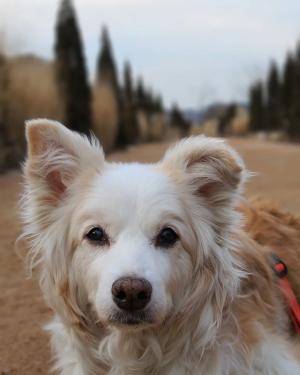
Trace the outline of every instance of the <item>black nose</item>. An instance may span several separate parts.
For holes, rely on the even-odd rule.
[[[117,280],[113,283],[112,288],[112,293],[113,299],[117,306],[121,309],[131,311],[140,310],[144,308],[149,302],[151,298],[152,291],[152,287],[150,283],[145,279],[126,277]]]

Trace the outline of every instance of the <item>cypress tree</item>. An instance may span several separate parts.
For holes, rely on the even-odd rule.
[[[0,52],[0,172],[13,167],[19,166],[19,162],[21,157],[23,157],[22,153],[25,151],[25,146],[24,142],[20,139],[16,140],[14,136],[14,132],[12,128],[9,117],[8,95],[9,85],[10,84],[9,79],[10,76],[9,71],[9,65],[6,56]]]
[[[101,35],[101,49],[98,57],[97,66],[97,80],[98,84],[103,84],[109,86],[111,89],[115,98],[117,105],[118,116],[119,120],[118,125],[117,146],[122,147],[126,145],[126,138],[124,126],[124,122],[122,116],[123,110],[123,106],[118,79],[117,68],[114,59],[112,47],[107,27],[103,27]]]
[[[300,84],[300,43],[299,43],[295,53],[294,84],[294,88],[292,100],[291,111],[292,115],[291,116],[291,122],[290,126],[289,131],[290,136],[294,139],[300,139]]]
[[[282,90],[282,95],[283,117],[284,127],[288,129],[292,126],[293,116],[293,104],[295,93],[295,82],[296,78],[295,61],[292,55],[293,54],[289,54],[286,59],[284,67],[283,75]]]
[[[142,110],[146,110],[147,108],[147,95],[144,85],[142,77],[139,77],[138,79],[135,96],[136,105],[138,109]]]
[[[177,104],[174,104],[171,110],[170,115],[170,123],[172,127],[176,127],[180,130],[181,134],[181,136],[186,136],[189,130],[191,125],[184,117],[182,113]]]
[[[91,125],[91,113],[90,102],[91,96],[87,76],[86,67],[79,27],[78,26],[74,7],[71,0],[62,0],[58,14],[56,25],[56,39],[55,44],[56,66],[56,74],[58,83],[65,105],[65,121],[68,126],[75,130],[82,132],[87,133]]]
[[[128,100],[133,101],[133,91],[132,74],[131,67],[129,62],[125,62],[124,69],[124,94],[125,96]]]
[[[0,51],[0,144],[1,146],[3,142],[4,143],[6,137],[4,124],[5,123],[4,114],[5,93],[5,60],[4,56],[3,56]]]
[[[283,74],[282,93],[282,103],[285,109],[289,109],[291,105],[294,92],[295,82],[295,62],[293,56],[289,53],[285,62],[284,70]]]
[[[98,82],[109,84],[113,89],[117,97],[119,97],[119,88],[117,74],[117,70],[113,54],[112,47],[108,31],[108,29],[104,26],[102,30],[101,37],[101,49],[98,57],[97,66],[97,78]]]
[[[150,114],[154,112],[155,112],[155,108],[153,93],[151,88],[149,87],[146,91],[146,109],[149,115]]]
[[[225,131],[227,126],[230,122],[236,115],[237,110],[237,106],[235,103],[231,103],[233,104],[228,105],[220,119],[219,124],[219,132],[221,136],[223,136],[225,135]]]
[[[267,82],[267,92],[266,115],[266,121],[267,129],[271,130],[272,129],[279,129],[282,125],[281,90],[278,72],[276,64],[273,62],[271,65]]]
[[[134,92],[132,80],[132,75],[131,68],[129,62],[126,62],[124,68],[124,77],[123,100],[123,119],[125,138],[126,143],[136,143],[138,138],[138,129],[136,115],[136,110],[134,100]]]
[[[5,125],[5,114],[4,116],[5,108],[5,98],[6,92],[5,77],[5,60],[4,56],[3,56],[0,51],[0,172],[1,172],[7,167],[6,164],[6,145],[8,141],[8,136]]]
[[[163,111],[163,101],[161,95],[156,95],[154,99],[154,108],[155,112],[162,113]]]
[[[256,131],[263,130],[265,126],[264,123],[264,119],[265,115],[264,110],[264,105],[263,88],[262,83],[258,80],[250,89],[250,127],[252,131]]]

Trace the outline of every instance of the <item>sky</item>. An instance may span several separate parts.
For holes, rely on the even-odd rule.
[[[90,77],[94,78],[96,60],[100,45],[100,32],[103,25],[107,25],[111,38],[120,78],[122,77],[124,61],[129,60],[135,76],[141,75],[154,91],[161,94],[167,107],[177,102],[183,108],[199,109],[213,101],[246,101],[250,83],[259,78],[265,77],[269,64],[273,59],[281,67],[288,51],[293,50],[300,39],[300,0],[294,0],[120,0],[73,0],[81,30]],[[9,53],[33,53],[45,58],[53,58],[54,30],[56,16],[60,0],[0,0],[0,35]]]

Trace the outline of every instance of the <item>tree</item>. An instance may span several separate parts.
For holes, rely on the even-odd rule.
[[[293,55],[289,54],[286,59],[284,67],[282,83],[282,100],[283,120],[283,124],[284,128],[288,129],[292,126],[293,116],[293,104],[295,93],[295,81],[296,77],[295,62]]]
[[[5,66],[5,56],[0,53],[0,172],[2,172],[6,167],[7,158],[6,157],[6,144],[8,141],[8,137],[7,130],[5,124],[5,97],[6,93]]]
[[[252,131],[256,131],[263,130],[264,128],[264,106],[263,87],[262,83],[258,80],[250,89],[250,123],[250,127]]]
[[[124,69],[124,94],[127,99],[131,101],[133,101],[134,97],[133,87],[132,78],[132,72],[131,67],[129,62],[125,62]]]
[[[85,61],[80,33],[76,18],[75,10],[71,0],[64,0],[61,2],[56,25],[56,39],[55,44],[56,66],[56,75],[58,83],[65,106],[65,121],[68,126],[75,130],[86,133],[90,127],[91,123],[91,96],[87,76]]]
[[[108,31],[106,27],[103,27],[101,35],[101,49],[98,57],[97,64],[97,83],[100,85],[105,85],[110,87],[117,104],[116,106],[118,114],[118,122],[117,145],[118,147],[122,147],[126,145],[126,138],[123,119],[122,120],[123,107],[122,109],[123,104],[121,99],[120,86],[119,88],[117,69],[114,59],[113,54],[111,43]]]
[[[171,110],[170,115],[170,120],[171,126],[179,129],[181,133],[182,136],[186,136],[189,130],[191,125],[184,117],[177,104],[174,104]]]
[[[9,120],[9,116],[8,115],[10,111],[8,106],[9,100],[8,94],[10,82],[9,77],[10,79],[9,65],[6,57],[0,50],[0,172],[1,172],[12,167],[15,167],[19,165],[20,157],[23,157],[23,151],[21,155],[17,150],[17,145],[20,146],[20,141],[16,143],[12,134],[16,132]]]
[[[278,129],[282,127],[282,115],[281,94],[281,90],[277,65],[273,62],[271,65],[267,82],[267,92],[266,115],[266,121],[267,129],[271,130],[272,129]]]
[[[136,107],[134,101],[134,92],[132,80],[132,75],[131,68],[129,62],[126,62],[124,68],[124,76],[123,99],[123,119],[124,133],[125,140],[127,144],[132,143],[136,143],[138,139],[138,128],[136,116]]]
[[[111,43],[108,30],[105,26],[102,28],[101,39],[101,49],[98,57],[97,66],[97,78],[98,82],[110,84],[115,91],[117,97],[119,95],[119,88],[117,74],[117,70],[113,55]]]
[[[151,88],[149,87],[146,91],[146,110],[148,114],[151,114],[155,112],[155,106],[153,92]]]
[[[291,111],[290,109],[291,114],[291,118],[290,125],[288,130],[291,138],[294,139],[300,139],[300,84],[300,42],[296,50],[294,64],[294,87],[292,96]]]
[[[225,134],[226,128],[234,117],[236,116],[237,109],[237,105],[235,103],[231,103],[233,104],[228,105],[223,114],[220,118],[219,125],[219,132],[221,136],[224,136]]]
[[[295,62],[292,54],[289,54],[286,59],[283,73],[282,92],[282,102],[283,106],[286,110],[290,109],[293,99],[295,83],[296,74],[295,67]]]
[[[137,85],[135,95],[135,100],[137,108],[141,110],[147,110],[147,95],[144,85],[142,77],[139,77],[137,83]]]
[[[0,52],[0,136],[0,141],[1,143],[5,141],[5,129],[4,125],[5,121],[4,117],[5,107],[4,103],[5,103],[6,80],[5,77],[5,64],[6,64],[4,55]]]
[[[161,113],[164,111],[163,107],[164,109],[163,101],[161,95],[156,95],[154,99],[154,111],[157,112]]]

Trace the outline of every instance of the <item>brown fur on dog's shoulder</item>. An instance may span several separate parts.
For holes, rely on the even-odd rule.
[[[269,255],[273,253],[280,257],[288,267],[288,276],[298,300],[300,301],[300,217],[292,214],[281,211],[274,203],[261,200],[255,200],[244,205],[240,208],[245,218],[244,229],[260,246],[261,251],[265,254],[264,261],[272,267]]]

